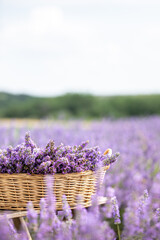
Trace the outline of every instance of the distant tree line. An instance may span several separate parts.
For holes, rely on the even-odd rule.
[[[154,95],[147,95],[125,96],[96,96],[88,94],[84,94],[70,93],[60,96],[56,97],[36,97],[25,95],[15,95],[7,93],[0,92],[0,118],[65,118],[99,118],[110,117],[117,118],[121,117],[138,116],[142,116],[155,115],[160,114],[160,94]]]

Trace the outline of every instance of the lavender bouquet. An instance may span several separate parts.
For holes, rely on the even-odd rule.
[[[0,173],[7,173],[11,174],[16,173],[41,174],[51,174],[60,173],[64,174],[66,173],[81,172],[89,170],[95,171],[99,165],[106,166],[111,164],[116,161],[116,160],[119,155],[119,153],[112,154],[111,150],[105,153],[106,155],[101,153],[98,147],[86,148],[89,142],[87,141],[78,146],[65,146],[63,143],[56,147],[54,141],[50,140],[44,149],[38,148],[31,138],[29,133],[26,133],[24,143],[22,143],[13,148],[12,146],[7,147],[6,149],[0,150]]]

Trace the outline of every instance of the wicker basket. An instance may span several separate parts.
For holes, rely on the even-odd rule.
[[[29,175],[24,173],[20,174],[8,174],[2,173],[4,174],[0,174],[0,209],[11,210],[25,210],[28,201],[32,201],[35,209],[39,209],[39,203],[41,198],[45,196],[45,190],[46,186],[45,181],[45,175],[35,175],[37,174]],[[94,193],[96,189],[96,185],[97,179],[95,172],[89,170],[84,172],[77,173],[61,174],[54,174],[54,192],[56,199],[56,209],[61,211],[62,207],[62,195],[66,195],[68,203],[73,210],[76,205],[76,198],[79,193],[83,196],[85,208],[91,205],[91,197]],[[100,174],[100,182],[102,182],[106,171],[110,166],[106,166],[101,168],[99,172]]]

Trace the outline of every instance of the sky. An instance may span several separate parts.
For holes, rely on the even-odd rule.
[[[119,95],[160,93],[160,0],[26,0],[0,0],[0,91],[5,91],[13,93],[22,93],[39,96],[55,96],[70,92],[74,92],[89,93],[97,95]]]

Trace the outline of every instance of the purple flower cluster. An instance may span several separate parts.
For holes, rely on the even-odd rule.
[[[54,136],[57,146],[63,141],[64,144],[79,146],[82,141],[89,139],[91,147],[99,145],[103,153],[109,145],[115,151],[120,151],[121,154],[120,159],[110,171],[105,176],[104,196],[108,199],[99,216],[103,222],[104,217],[105,221],[109,227],[105,236],[108,239],[114,239],[113,232],[118,240],[117,226],[119,226],[122,240],[159,240],[160,224],[160,149],[159,145],[160,141],[160,116],[154,116],[145,118],[135,118],[112,120],[114,119],[105,119],[98,121],[73,121],[57,122],[46,120],[35,123],[31,127],[31,123],[25,122],[24,126],[18,126],[15,121],[11,122],[10,126],[0,124],[0,148],[7,148],[8,145],[15,145],[21,143],[26,131],[30,130],[33,138],[41,149],[41,155],[45,150],[45,143]],[[118,201],[119,211],[120,214],[121,224],[114,225],[113,212],[112,199],[115,195]],[[64,214],[63,212],[57,217],[65,220],[66,216],[71,214],[66,211]],[[64,232],[66,229],[66,235],[63,239],[71,239],[68,234],[67,226],[63,224]],[[42,214],[43,219],[48,218],[44,204]],[[81,220],[81,226],[79,232],[87,228],[84,226],[87,222]],[[98,215],[97,208],[92,215],[96,214],[96,220]],[[82,216],[84,211],[79,206],[79,210]],[[50,228],[45,225],[42,232]],[[94,235],[94,231],[90,229],[93,233],[88,234]],[[101,222],[97,222],[98,227]],[[78,237],[73,237],[73,239],[78,239]],[[148,191],[143,192],[146,188]],[[88,239],[87,236],[83,238]]]
[[[56,148],[53,140],[49,141],[44,150],[37,147],[30,137],[29,132],[25,136],[25,142],[19,145],[14,148],[10,146],[4,150],[0,150],[0,173],[10,173],[8,174],[17,173],[42,174],[67,173],[78,172],[90,170],[94,171],[99,164],[103,163],[104,166],[112,163],[116,161],[116,160],[119,155],[119,153],[109,156],[105,156],[100,152],[98,147],[86,148],[88,141],[85,142],[80,145],[68,146],[61,144]]]

